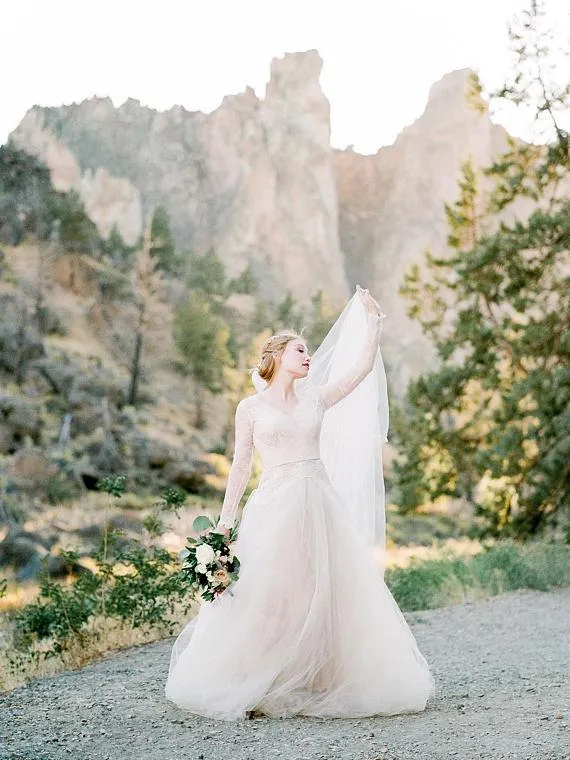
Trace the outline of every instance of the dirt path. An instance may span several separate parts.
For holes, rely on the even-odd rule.
[[[406,615],[421,648],[433,668],[438,694],[425,712],[413,715],[352,720],[327,720],[304,718],[277,720],[262,717],[235,723],[218,722],[190,715],[170,705],[162,695],[170,650],[170,641],[125,651],[79,671],[39,681],[0,697],[0,760],[225,760],[432,760],[479,760],[483,758],[529,760],[562,760],[570,758],[568,687],[570,588],[546,593],[520,591],[474,603]]]

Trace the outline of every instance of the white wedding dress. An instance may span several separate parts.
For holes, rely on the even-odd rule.
[[[289,413],[270,405],[259,393],[242,399],[236,408],[234,456],[219,523],[233,526],[241,497],[250,478],[253,449],[258,451],[264,468],[259,483],[245,504],[234,552],[242,562],[239,579],[212,603],[202,603],[198,615],[186,624],[173,646],[165,694],[170,701],[195,714],[223,720],[242,720],[253,710],[278,718],[298,715],[328,717],[358,717],[422,711],[435,691],[434,679],[406,621],[373,560],[372,552],[349,514],[339,491],[331,483],[320,449],[321,428],[328,412],[358,387],[373,368],[378,346],[379,316],[369,314],[363,346],[353,367],[335,380],[299,391],[303,381],[295,381],[299,404]]]

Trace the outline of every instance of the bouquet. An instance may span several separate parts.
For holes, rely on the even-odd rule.
[[[207,516],[201,515],[193,521],[193,527],[201,536],[197,539],[187,536],[187,545],[178,555],[183,562],[182,571],[188,579],[195,593],[200,595],[204,601],[212,601],[226,590],[238,577],[240,564],[239,559],[233,554],[233,544],[237,536],[237,531],[232,526],[227,537],[221,533],[211,531],[215,526]]]

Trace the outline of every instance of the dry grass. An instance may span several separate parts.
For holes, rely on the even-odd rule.
[[[386,561],[385,566],[388,568],[399,567],[404,568],[409,566],[411,561],[415,559],[423,560],[428,559],[437,559],[444,552],[448,550],[455,552],[463,556],[472,556],[482,551],[483,547],[479,541],[466,538],[449,538],[431,546],[415,545],[412,544],[400,546],[388,547],[385,553]],[[375,552],[375,558],[377,562],[380,562],[382,554],[379,548]]]
[[[1,629],[2,614],[19,609],[35,599],[39,590],[39,584],[36,582],[31,582],[24,584],[17,583],[9,580],[6,592],[0,599],[0,631]]]

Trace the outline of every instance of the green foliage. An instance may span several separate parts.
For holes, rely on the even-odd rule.
[[[97,280],[102,300],[107,303],[111,303],[121,300],[125,301],[133,296],[131,283],[128,278],[124,273],[109,266],[102,266],[97,273]]]
[[[310,318],[308,331],[304,334],[311,350],[321,344],[339,315],[332,308],[322,290],[320,290],[311,297],[312,308]]]
[[[445,551],[441,558],[425,560],[413,559],[408,567],[387,569],[385,575],[387,584],[400,607],[410,611],[436,608],[449,603],[454,598],[460,601],[477,598],[483,594],[494,595],[523,588],[545,591],[570,585],[570,548],[564,545],[539,543],[519,544],[509,539],[493,545],[486,546],[483,551],[470,557],[464,557],[452,551]]]
[[[187,582],[169,551],[151,544],[145,546],[136,544],[121,549],[119,545],[120,531],[113,529],[106,517],[101,545],[91,555],[96,564],[96,572],[85,571],[66,584],[53,581],[44,572],[38,597],[15,615],[15,642],[21,653],[32,652],[39,641],[47,641],[42,648],[42,656],[50,657],[65,651],[73,641],[87,639],[89,622],[96,616],[118,620],[132,628],[158,627],[172,634],[175,623],[172,613],[182,605],[184,610],[189,609],[192,599]],[[153,512],[143,522],[151,539],[157,539],[166,530],[159,516],[162,510],[176,510],[185,502],[186,494],[178,489],[167,489]],[[99,490],[108,494],[111,499],[118,500],[125,494],[126,475],[103,477],[98,483]],[[72,563],[77,563],[78,557],[74,552],[60,552],[61,556]]]
[[[47,211],[50,219],[55,223],[54,227],[56,240],[59,247],[67,251],[79,252],[92,254],[100,249],[102,244],[96,227],[86,214],[84,206],[78,194],[74,189],[66,193],[54,193],[49,196],[47,204]]]
[[[44,650],[47,657],[63,652],[74,639],[88,636],[87,625],[92,618],[100,615],[127,623],[132,628],[159,626],[172,633],[175,625],[169,618],[179,604],[189,608],[188,585],[168,551],[156,547],[146,548],[138,546],[119,553],[112,566],[103,563],[100,555],[96,555],[98,573],[85,572],[76,577],[71,584],[63,585],[44,577],[38,598],[23,608],[15,615],[16,643],[20,649],[32,648],[38,641],[49,640],[52,645]]]
[[[149,550],[142,547],[136,547],[126,552],[120,553],[119,560],[129,571],[122,574],[114,573],[105,602],[107,615],[128,623],[134,628],[145,626],[166,626],[171,634],[174,629],[174,622],[168,622],[168,616],[174,613],[177,605],[186,601],[189,608],[188,585],[173,562],[172,556],[166,550],[155,547]]]
[[[88,573],[78,576],[71,586],[65,586],[46,578],[42,581],[38,598],[21,609],[15,616],[16,634],[16,642],[22,648],[31,646],[35,641],[49,638],[54,642],[48,656],[62,652],[71,637],[81,635],[88,620],[96,612],[98,603],[98,592],[103,582],[103,577]]]
[[[171,275],[176,275],[181,273],[184,261],[180,254],[177,252],[170,228],[170,219],[167,211],[165,207],[161,205],[156,208],[152,217],[151,226],[151,241],[150,256],[158,262],[157,267],[160,270]]]
[[[304,319],[304,314],[302,310],[298,305],[291,292],[292,291],[288,291],[281,302],[277,305],[275,313],[275,318],[279,326],[278,329],[292,329],[299,332],[302,328]]]
[[[199,515],[194,519],[193,524],[193,529],[197,532],[201,532],[207,530],[214,527],[214,524],[207,515]]]
[[[0,146],[0,240],[13,245],[20,243],[25,234],[32,233],[43,239],[49,236],[51,229],[51,220],[46,210],[46,202],[55,192],[52,186],[48,168],[35,157],[17,149],[12,143]]]
[[[107,476],[100,479],[97,484],[98,491],[99,490],[106,493],[116,498],[120,498],[125,492],[127,479],[125,475],[119,475],[117,476]]]
[[[58,473],[54,476],[45,482],[45,495],[50,505],[55,505],[70,501],[77,496],[78,489],[72,480],[63,473]]]
[[[259,282],[253,272],[251,265],[248,265],[237,278],[231,279],[228,285],[228,291],[233,293],[248,294],[253,295],[259,293]]]
[[[125,243],[118,229],[116,224],[114,224],[108,238],[103,243],[103,251],[110,261],[113,266],[117,268],[122,272],[126,272],[132,269],[139,245],[130,246]]]
[[[197,289],[189,295],[185,303],[175,314],[174,327],[174,339],[177,350],[194,378],[198,383],[212,392],[219,393],[224,390],[224,367],[231,364],[231,358],[228,349],[229,330],[224,320],[214,312],[209,298]]]
[[[186,502],[188,495],[184,490],[177,488],[171,487],[166,489],[162,496],[162,500],[164,504],[164,508],[176,511],[178,509]]]
[[[209,296],[216,296],[220,298],[225,298],[228,294],[228,283],[225,265],[213,249],[211,249],[203,255],[199,255],[194,253],[187,254],[189,275],[188,273],[187,284],[189,289],[198,291]]]
[[[555,122],[552,141],[542,148],[510,141],[507,151],[484,173],[494,182],[489,194],[480,190],[477,174],[469,162],[464,165],[457,203],[446,206],[451,256],[427,254],[425,272],[416,266],[408,270],[401,293],[410,299],[409,316],[419,321],[425,334],[433,340],[441,365],[410,383],[406,400],[405,420],[398,438],[405,460],[396,464],[398,501],[405,510],[447,496],[462,498],[473,505],[486,533],[525,536],[538,533],[548,525],[563,529],[570,505],[570,281],[567,258],[570,247],[570,203],[559,187],[570,180],[570,164],[567,136]],[[527,61],[533,47],[526,42],[538,17],[531,15],[517,40],[518,54]],[[536,208],[522,220],[511,205],[521,197],[533,199]],[[538,113],[554,113],[548,89],[539,88]],[[502,97],[522,97],[523,79],[517,76],[515,88],[503,88]],[[497,214],[508,209],[515,217],[512,222]],[[570,102],[567,86],[558,93]]]
[[[26,234],[32,234],[43,240],[51,240],[59,247],[68,251],[91,253],[102,250],[104,245],[93,222],[88,217],[81,199],[75,190],[64,193],[56,191],[52,184],[48,168],[35,157],[15,148],[12,143],[0,147],[0,239],[14,245],[19,244]]]

